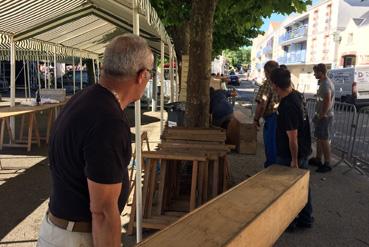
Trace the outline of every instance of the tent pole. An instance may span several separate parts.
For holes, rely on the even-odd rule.
[[[73,94],[75,94],[75,88],[76,84],[75,77],[75,63],[74,50],[73,52],[72,59],[73,67],[72,65],[73,71]]]
[[[37,53],[37,73],[38,87],[39,91],[41,88],[41,83],[40,72],[39,65],[40,67],[39,58],[39,53]]]
[[[165,84],[164,79],[164,43],[165,42],[161,41],[161,70],[160,95],[160,133],[163,134],[164,124],[164,88]]]
[[[24,84],[24,96],[27,100],[28,96],[26,95],[28,95],[27,84],[27,76],[26,65],[24,57],[23,58],[23,68]]]
[[[94,78],[94,83],[96,84],[97,83],[96,76],[95,61],[95,59],[92,59],[93,70]]]
[[[63,78],[64,74],[62,72],[61,75],[61,86],[63,90],[64,88]],[[62,64],[64,64],[63,68],[64,66],[64,72],[65,74],[65,63]]]
[[[48,85],[48,89],[50,89],[51,80],[50,69],[50,63],[51,65],[49,56],[47,57],[48,59],[47,63],[48,67],[47,65],[47,71]]]
[[[170,101],[173,102],[174,102],[174,86],[173,69],[173,53],[171,45],[169,45],[169,69],[170,85]]]
[[[80,90],[84,89],[83,88],[83,77],[82,79],[83,75],[83,71],[82,67],[83,69],[82,58],[82,53],[80,53]]]
[[[57,70],[56,66],[57,66],[56,49],[56,46],[54,46],[54,88],[57,89]]]
[[[141,177],[142,173],[141,154],[141,113],[141,103],[140,99],[135,102],[135,137],[136,159],[136,163],[135,161],[136,167],[136,240],[138,244],[142,239],[142,216],[143,218],[142,211],[142,190]],[[140,29],[139,22],[139,13],[138,0],[133,0],[133,33],[140,36],[139,29]]]
[[[99,58],[96,59],[97,65],[97,84],[99,82],[100,74],[100,63]]]
[[[177,97],[177,101],[179,101],[180,83],[180,79],[179,77],[178,66],[179,66],[178,63],[178,59],[176,56],[176,77],[177,89],[176,93]]]
[[[27,75],[28,81],[27,85],[28,89],[28,97],[31,98],[31,81],[30,72],[30,68],[29,68],[30,66],[29,61],[30,57],[28,55],[27,57],[27,63],[26,61],[27,69]]]
[[[16,49],[14,39],[15,38],[11,37],[10,42],[10,106],[13,107],[15,106],[15,93],[16,87],[15,89],[16,79],[15,80],[16,73]],[[11,116],[10,121],[11,131],[13,136],[15,136],[15,118]]]
[[[156,67],[157,61],[157,57],[158,56],[154,55],[154,69],[153,67],[154,73],[153,72],[154,76],[152,79],[152,112],[156,112],[157,106],[157,65]]]

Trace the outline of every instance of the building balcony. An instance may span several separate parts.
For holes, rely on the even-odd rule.
[[[271,46],[267,46],[263,48],[263,54],[272,54],[273,50],[273,47]]]
[[[298,50],[296,51],[292,51],[287,53],[286,52],[284,56],[278,58],[277,60],[279,64],[293,65],[296,64],[304,64],[306,61],[306,50]]]
[[[260,58],[262,54],[262,51],[261,50],[257,52],[256,55],[259,59]]]
[[[304,25],[298,28],[287,32],[279,37],[279,44],[284,46],[287,45],[294,43],[298,43],[307,40],[308,29],[308,25]]]

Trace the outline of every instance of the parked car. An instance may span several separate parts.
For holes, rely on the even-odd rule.
[[[369,106],[369,66],[357,66],[351,68],[333,69],[327,72],[327,76],[331,79],[335,86],[335,95],[336,99],[345,102],[354,104],[357,106]]]
[[[230,75],[228,78],[228,84],[234,86],[240,86],[239,76],[238,78],[238,76],[234,74],[235,75]]]

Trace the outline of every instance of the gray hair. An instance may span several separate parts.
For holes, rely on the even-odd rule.
[[[134,76],[138,72],[143,69],[151,69],[153,56],[152,52],[145,39],[133,34],[127,33],[122,35],[115,37],[108,45],[105,50],[104,55],[103,61],[104,67],[104,74],[112,76]]]

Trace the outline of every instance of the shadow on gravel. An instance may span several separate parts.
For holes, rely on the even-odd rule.
[[[25,172],[7,180],[4,184],[0,185],[0,220],[1,224],[0,231],[0,240],[4,237],[14,228],[27,217],[46,200],[49,198],[51,184],[47,159],[46,159],[25,170]]]

